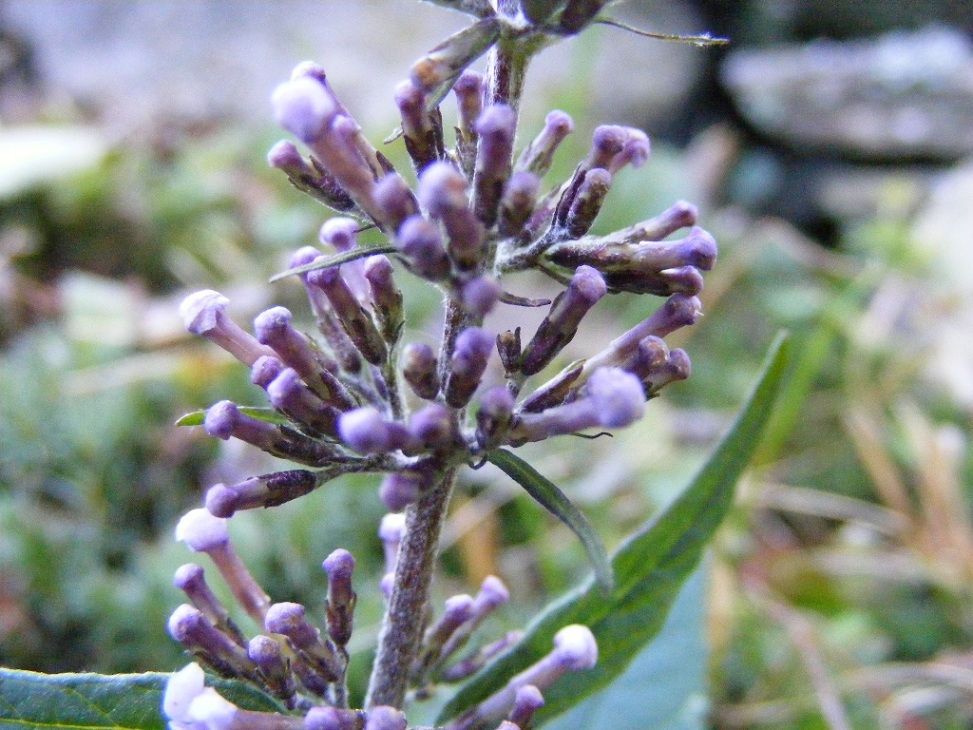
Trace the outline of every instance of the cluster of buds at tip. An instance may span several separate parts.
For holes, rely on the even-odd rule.
[[[524,59],[554,37],[575,34],[596,20],[605,0],[455,0],[445,3],[478,18],[417,61],[394,94],[402,125],[389,142],[401,140],[410,158],[414,185],[368,140],[319,65],[305,61],[272,93],[272,108],[279,125],[296,139],[276,143],[267,158],[296,187],[337,213],[321,226],[318,246],[305,245],[293,254],[289,274],[299,276],[309,303],[309,318],[275,306],[257,315],[250,330],[231,319],[228,299],[209,289],[189,296],[181,306],[186,328],[221,347],[246,366],[271,408],[219,401],[201,419],[207,434],[239,440],[300,466],[210,488],[203,509],[193,511],[182,520],[176,534],[194,550],[208,552],[240,606],[268,632],[246,641],[195,565],[182,567],[176,581],[190,601],[173,615],[169,630],[200,661],[217,672],[258,683],[294,711],[308,710],[301,723],[307,730],[389,730],[406,727],[399,709],[371,706],[367,713],[348,709],[345,682],[356,595],[350,582],[355,560],[339,549],[323,563],[330,582],[322,626],[316,628],[303,605],[271,602],[230,546],[225,520],[242,510],[273,507],[308,494],[349,472],[381,475],[380,498],[391,512],[379,531],[386,553],[387,618],[414,632],[394,683],[379,690],[384,705],[427,695],[435,683],[463,679],[518,639],[516,634],[465,652],[473,631],[508,595],[499,579],[489,577],[476,596],[455,596],[434,621],[428,606],[413,611],[413,628],[394,617],[397,596],[407,593],[397,555],[412,544],[407,530],[425,497],[434,498],[462,465],[478,466],[491,452],[557,436],[629,426],[642,417],[646,403],[665,386],[690,375],[688,354],[666,344],[664,337],[700,318],[703,274],[716,264],[717,244],[697,223],[697,209],[681,201],[657,217],[615,232],[599,233],[595,223],[617,176],[644,164],[650,156],[649,138],[639,129],[608,124],[595,129],[589,150],[566,180],[545,182],[562,143],[575,127],[569,114],[553,110],[528,144],[517,150],[519,96],[495,69],[485,77],[467,67],[493,45],[524,50]],[[539,693],[565,672],[591,667],[597,656],[594,639],[584,626],[570,626],[558,634],[552,654],[516,677],[503,690],[448,725],[452,730],[527,727],[543,701]],[[607,346],[551,373],[602,298],[619,293],[656,295],[666,302]],[[173,727],[262,728],[254,714],[240,714],[187,669],[176,678],[165,702]],[[398,276],[411,275],[438,289],[446,300],[439,345],[402,341],[407,323]],[[491,328],[491,312],[511,306],[550,306],[535,332]],[[514,294],[517,272],[539,270],[565,287],[551,302]],[[447,132],[442,104],[451,94],[455,103],[454,135]],[[385,238],[381,244],[367,243],[364,232]]]

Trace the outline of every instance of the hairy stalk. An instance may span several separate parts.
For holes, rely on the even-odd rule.
[[[410,668],[417,655],[425,626],[421,618],[425,614],[439,539],[458,468],[453,467],[448,470],[433,487],[422,495],[407,511],[406,532],[400,545],[393,588],[380,632],[378,650],[369,684],[365,705],[366,709],[383,705],[402,708],[406,692]]]

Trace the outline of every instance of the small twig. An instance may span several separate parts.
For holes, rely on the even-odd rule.
[[[707,33],[696,35],[684,35],[659,33],[643,30],[614,19],[613,18],[598,18],[595,22],[628,31],[644,37],[675,42],[691,43],[700,47],[728,45],[729,38],[715,37]]]

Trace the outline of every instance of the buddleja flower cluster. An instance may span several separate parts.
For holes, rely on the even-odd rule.
[[[188,297],[182,308],[188,330],[221,346],[250,370],[252,382],[266,392],[273,416],[224,401],[207,410],[203,426],[212,437],[237,439],[302,466],[210,488],[203,508],[184,516],[176,537],[210,556],[239,604],[267,633],[246,639],[209,587],[199,565],[185,565],[175,579],[190,601],[172,614],[168,629],[199,662],[222,676],[246,679],[274,697],[293,715],[244,711],[204,685],[202,671],[195,663],[173,677],[163,707],[173,728],[302,728],[324,730],[405,728],[404,703],[430,695],[436,683],[463,680],[519,638],[515,633],[467,651],[474,629],[509,596],[504,584],[489,577],[476,597],[456,596],[432,619],[427,599],[438,533],[458,468],[480,463],[495,450],[584,431],[625,427],[641,418],[647,400],[691,371],[687,353],[667,347],[664,336],[697,320],[702,276],[715,262],[716,246],[689,204],[679,203],[657,217],[603,236],[589,233],[617,174],[648,159],[650,142],[641,130],[620,126],[597,127],[587,154],[567,181],[544,181],[557,149],[574,125],[567,113],[552,111],[535,137],[517,152],[517,94],[504,87],[502,65],[492,57],[489,78],[465,67],[498,38],[576,32],[604,3],[571,2],[542,23],[518,6],[499,13],[488,2],[461,3],[480,20],[422,58],[395,91],[403,141],[418,180],[414,186],[368,141],[318,65],[306,61],[272,94],[275,118],[304,148],[283,140],[269,152],[269,161],[299,189],[339,213],[320,228],[321,247],[300,248],[290,263],[304,285],[317,333],[298,329],[289,310],[276,306],[256,316],[251,333],[228,317],[226,297],[207,290]],[[274,506],[306,495],[340,474],[382,473],[380,496],[390,512],[380,530],[387,557],[387,609],[364,710],[350,709],[345,679],[355,603],[352,555],[338,549],[323,562],[330,586],[320,629],[298,603],[272,603],[233,551],[225,524],[237,511]],[[449,729],[526,728],[543,701],[541,691],[565,672],[590,668],[598,657],[594,638],[584,626],[567,626],[549,656],[511,680],[504,689],[449,723]],[[584,316],[610,291],[668,297],[659,309],[603,349],[549,377],[544,373],[575,335]],[[445,324],[439,348],[401,340],[406,318],[397,278],[414,275],[443,291]],[[491,331],[483,327],[485,315],[503,306],[549,306],[537,331]],[[519,298],[506,291],[511,273],[536,268],[565,286],[553,302]],[[440,106],[450,89],[456,105],[454,131],[447,135]],[[385,245],[361,245],[357,236],[370,227],[385,235]],[[503,377],[485,378],[491,360],[497,360]]]

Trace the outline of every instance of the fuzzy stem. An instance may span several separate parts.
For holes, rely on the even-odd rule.
[[[418,653],[425,626],[421,618],[425,613],[440,536],[457,470],[454,466],[445,472],[434,487],[424,493],[407,511],[406,532],[400,545],[393,587],[380,633],[378,651],[373,668],[365,704],[366,709],[384,705],[402,708],[407,688],[410,669]]]
[[[519,106],[523,90],[525,74],[531,55],[523,45],[511,38],[501,38],[490,50],[488,66],[488,83],[487,104],[505,104],[519,114]]]

